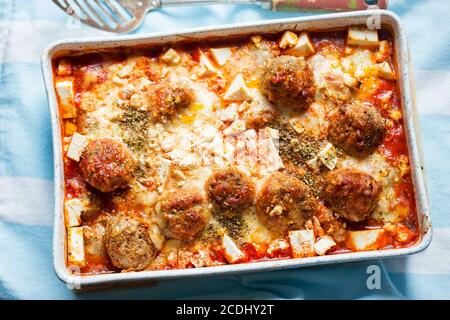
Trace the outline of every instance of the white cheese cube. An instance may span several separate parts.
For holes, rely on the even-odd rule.
[[[80,219],[81,214],[84,209],[84,205],[83,205],[82,201],[76,198],[74,198],[66,201],[65,202],[65,210],[66,218],[65,216],[66,227],[72,227],[79,226],[81,223],[81,217]]]
[[[285,168],[279,154],[279,147],[278,149],[279,139],[278,130],[270,128],[266,128],[259,131],[258,144],[258,156],[261,167],[262,165],[266,170],[268,172],[274,172],[280,169]]]
[[[298,38],[296,34],[290,31],[285,31],[282,36],[278,43],[280,48],[285,49],[291,48],[295,46],[297,44],[298,40]]]
[[[196,156],[194,154],[190,153],[183,158],[178,161],[178,165],[179,165],[181,169],[193,169],[197,167],[198,165],[198,160]]]
[[[62,115],[63,119],[70,118],[75,118],[77,114],[77,111],[74,100],[73,79],[67,79],[65,80],[57,80],[55,85],[56,91],[58,97]]]
[[[161,57],[161,60],[168,64],[174,65],[178,65],[181,61],[181,58],[179,54],[172,48],[169,49],[169,50],[164,53]]]
[[[237,120],[232,123],[231,123],[229,127],[228,127],[223,131],[224,135],[229,136],[235,136],[240,134],[246,131],[246,125],[244,121],[242,120]]]
[[[230,85],[223,98],[226,101],[244,101],[251,100],[251,93],[244,80],[243,76],[239,73],[234,79]]]
[[[357,87],[359,82],[358,81],[356,78],[347,73],[343,73],[343,77],[344,83],[347,87],[354,88],[356,88]]]
[[[70,76],[72,73],[72,67],[70,62],[64,59],[62,59],[58,64],[57,72],[58,76]]]
[[[318,157],[317,156],[307,161],[306,163],[310,168],[314,170],[318,170],[320,169],[319,165],[320,165]]]
[[[281,252],[285,251],[289,249],[289,243],[284,239],[276,239],[270,243],[268,247],[267,252],[270,255],[272,255],[278,251],[282,251]]]
[[[211,48],[210,51],[211,55],[215,61],[218,65],[223,66],[231,56],[231,50],[228,48]]]
[[[291,231],[287,234],[291,245],[293,257],[298,258],[313,256],[315,252],[314,250],[315,242],[315,238],[313,230],[299,230],[295,231]]]
[[[378,76],[385,79],[390,80],[395,80],[396,78],[394,72],[390,66],[388,62],[383,62],[379,64],[377,64],[378,72]]]
[[[348,35],[347,42],[349,45],[368,46],[378,46],[379,42],[378,41],[378,32],[376,29],[370,30],[366,28],[352,27],[348,29]]]
[[[164,185],[170,175],[172,167],[172,161],[164,158],[160,158],[159,160],[158,175],[160,182],[161,185]]]
[[[230,122],[234,121],[239,117],[238,112],[238,106],[236,103],[232,103],[229,105],[224,109],[219,111],[219,120],[226,122]]]
[[[328,144],[319,152],[317,156],[320,160],[329,170],[333,170],[335,167],[338,161],[337,154],[335,147],[330,143],[326,143]]]
[[[308,34],[304,32],[300,36],[295,46],[288,50],[286,53],[290,55],[297,56],[303,56],[305,57],[311,55],[315,53],[315,49],[313,44],[309,38]]]
[[[129,77],[132,72],[134,68],[134,62],[131,60],[127,60],[126,64],[120,70],[117,74],[118,77],[120,78],[124,78]]]
[[[74,266],[85,266],[84,238],[84,227],[72,227],[67,229],[67,236],[68,242],[67,246],[68,256],[68,261],[69,265]]]
[[[320,237],[315,244],[314,248],[316,253],[319,255],[325,255],[332,247],[336,245],[335,241],[330,237],[328,236],[322,236],[324,237]]]
[[[149,229],[149,234],[150,238],[158,251],[161,251],[164,245],[165,239],[165,238],[161,231],[156,223],[152,223]]]
[[[346,246],[351,249],[356,251],[375,250],[380,247],[380,242],[381,238],[384,234],[384,229],[376,229],[372,230],[350,231],[349,230],[346,242]]]
[[[222,240],[222,244],[225,252],[225,258],[226,258],[228,262],[233,263],[245,257],[245,255],[228,235],[224,235]]]
[[[209,59],[204,53],[200,53],[200,57],[199,59],[200,65],[200,69],[199,76],[203,77],[204,76],[210,76],[218,72]]]
[[[79,161],[82,153],[84,149],[88,143],[88,141],[86,137],[76,132],[75,132],[72,137],[67,153],[67,157],[76,161]]]
[[[289,122],[291,126],[297,133],[301,134],[305,130],[301,122],[301,118],[297,117],[294,117],[289,119]]]

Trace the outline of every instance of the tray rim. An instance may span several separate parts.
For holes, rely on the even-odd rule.
[[[58,278],[75,289],[91,286],[125,283],[145,282],[159,280],[254,272],[270,271],[311,266],[405,256],[423,251],[430,245],[432,238],[432,228],[426,189],[422,147],[416,104],[411,62],[405,33],[399,17],[394,13],[384,10],[366,10],[361,11],[325,14],[305,17],[270,20],[187,29],[182,32],[149,33],[123,36],[80,38],[56,41],[48,45],[42,53],[41,64],[51,117],[54,167],[54,190],[55,200],[53,240],[53,265]],[[399,83],[412,172],[421,237],[417,243],[409,247],[403,248],[356,252],[316,257],[268,261],[200,268],[133,272],[81,276],[70,273],[65,262],[65,230],[63,209],[64,189],[62,153],[55,146],[61,145],[61,137],[59,117],[53,78],[52,59],[59,52],[75,48],[79,50],[83,47],[102,48],[108,48],[132,46],[147,41],[160,43],[175,42],[185,39],[197,39],[213,34],[237,34],[248,34],[247,30],[259,29],[259,33],[270,33],[271,28],[291,29],[288,25],[294,24],[297,30],[297,24],[308,24],[330,22],[339,24],[328,28],[347,27],[351,25],[361,24],[360,20],[379,15],[382,23],[392,28],[396,38],[396,53],[398,73],[402,75],[399,79]]]

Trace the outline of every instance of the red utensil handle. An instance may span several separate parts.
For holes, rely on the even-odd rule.
[[[287,11],[320,10],[339,11],[362,10],[368,9],[373,7],[374,8],[386,9],[388,5],[388,0],[367,1],[363,0],[272,0],[272,11]]]

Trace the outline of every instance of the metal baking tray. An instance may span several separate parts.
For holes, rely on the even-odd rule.
[[[58,277],[64,282],[76,289],[89,286],[102,286],[119,285],[167,279],[231,274],[260,271],[268,271],[336,263],[403,256],[419,252],[428,247],[432,238],[432,231],[425,182],[425,176],[418,120],[414,94],[412,69],[405,31],[402,26],[399,17],[393,13],[383,10],[362,11],[320,15],[318,16],[235,24],[223,26],[193,29],[177,33],[158,33],[116,37],[67,40],[52,43],[43,51],[41,64],[48,98],[51,117],[53,145],[55,209],[54,215],[53,252],[54,267]],[[420,230],[420,238],[414,245],[404,248],[359,252],[295,259],[268,261],[200,268],[173,270],[148,271],[80,276],[72,273],[66,265],[65,230],[63,205],[64,197],[64,179],[60,120],[54,86],[52,59],[62,54],[70,52],[81,53],[118,48],[174,43],[182,41],[199,41],[207,39],[222,39],[236,36],[277,33],[286,30],[307,30],[314,31],[348,27],[354,25],[374,24],[378,23],[391,32],[394,40],[401,98],[415,194]]]

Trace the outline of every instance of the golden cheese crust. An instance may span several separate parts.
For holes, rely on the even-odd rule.
[[[195,268],[280,258],[284,259],[409,246],[419,238],[419,232],[400,95],[398,87],[392,36],[385,30],[363,30],[352,34],[347,29],[328,32],[285,32],[226,40],[172,44],[158,48],[119,49],[87,55],[72,54],[55,60],[55,90],[61,112],[65,186],[64,212],[67,231],[67,265],[79,267],[82,275],[125,271]],[[371,41],[370,46],[358,44],[362,41]]]

